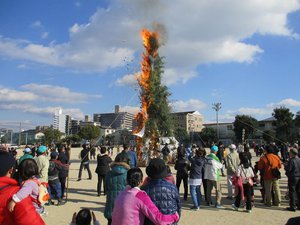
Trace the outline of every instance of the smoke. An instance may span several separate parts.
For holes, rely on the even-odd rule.
[[[163,0],[117,0],[117,2],[122,3],[131,9],[129,11],[132,17],[138,18],[139,23],[141,24],[141,28],[146,28],[153,31],[157,32],[159,35],[159,44],[162,45],[166,44],[168,37],[167,32],[168,34],[167,29],[164,22],[166,11],[168,8]]]
[[[153,30],[159,34],[159,45],[162,45],[166,44],[167,40],[168,40],[168,35],[166,26],[162,24],[157,22],[153,22]]]

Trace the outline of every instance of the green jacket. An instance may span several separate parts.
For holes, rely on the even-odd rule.
[[[125,189],[127,182],[127,172],[130,168],[128,164],[122,162],[116,163],[118,162],[115,162],[111,164],[111,171],[109,171],[105,178],[106,196],[106,203],[105,207],[104,216],[107,220],[112,218],[112,212],[114,205],[115,198],[116,198],[119,193]]]
[[[23,160],[28,159],[33,159],[33,156],[32,155],[28,153],[24,153],[24,155],[20,157],[19,161],[19,165]]]

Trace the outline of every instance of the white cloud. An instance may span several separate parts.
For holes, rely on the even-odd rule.
[[[195,110],[199,111],[205,108],[206,108],[206,104],[203,102],[197,99],[190,99],[186,101],[181,100],[177,101],[171,103],[172,109],[173,107],[174,112],[191,111]]]
[[[27,65],[25,64],[21,64],[17,66],[17,68],[22,69],[26,69],[27,67]]]
[[[38,21],[34,21],[31,25],[32,28],[42,28],[43,26],[41,22],[42,21],[36,20]]]
[[[167,41],[160,51],[160,55],[166,56],[166,73],[163,79],[168,83],[185,82],[197,75],[194,71],[199,64],[208,63],[222,63],[227,62],[250,63],[255,60],[257,55],[263,53],[263,46],[243,42],[254,34],[267,35],[279,35],[291,37],[297,36],[288,25],[287,17],[289,13],[299,10],[300,4],[298,0],[281,1],[275,0],[243,0],[206,1],[190,0],[183,1],[179,0],[170,1],[150,0],[111,0],[108,8],[99,8],[90,18],[86,24],[74,24],[70,29],[70,40],[65,43],[42,45],[21,42],[1,37],[0,42],[0,54],[13,58],[29,60],[40,63],[89,71],[102,71],[126,65],[125,59],[134,60],[136,50],[142,51],[142,43],[139,36],[139,32],[142,27],[151,28],[154,21],[163,24],[167,31],[163,37]],[[33,26],[42,26],[41,21],[36,21]]]
[[[60,106],[50,107],[40,107],[29,104],[13,103],[11,104],[0,104],[0,109],[3,110],[14,110],[19,111],[36,114],[44,116],[50,116],[54,115],[55,109],[60,108],[62,108],[64,114],[69,115],[70,115],[75,118],[80,118],[81,120],[84,116],[84,115],[80,109],[76,108],[64,108]]]
[[[0,85],[0,102],[16,102],[29,101],[33,101],[38,99],[38,96],[35,94],[30,92],[24,91],[18,91],[13,89],[1,87]]]
[[[116,80],[115,84],[118,86],[127,86],[134,87],[138,85],[137,78],[138,74],[128,74],[126,75],[121,78]]]
[[[286,98],[288,99],[283,99],[283,100],[277,103],[271,103],[266,106],[273,108],[274,108],[282,106],[289,107],[300,107],[300,101],[290,98]]]
[[[88,101],[89,98],[101,98],[101,95],[92,95],[84,93],[73,92],[68,88],[60,86],[41,84],[32,83],[30,84],[26,84],[20,87],[27,91],[21,91],[13,89],[0,86],[0,102],[28,102],[39,101],[37,102],[43,101],[50,102],[73,103],[82,103]]]
[[[27,84],[22,86],[22,88],[31,92],[39,96],[39,99],[45,101],[57,102],[74,103],[79,103],[86,102],[88,98],[92,97],[93,98],[101,98],[101,95],[89,95],[84,93],[72,92],[69,88],[58,86],[57,86],[42,84],[30,83],[32,84]]]
[[[197,76],[197,73],[194,71],[185,70],[179,69],[165,69],[165,72],[162,77],[162,82],[163,84],[170,85],[174,84],[178,82],[185,83],[190,79]]]
[[[128,106],[121,106],[120,109],[121,112],[127,112],[131,113],[135,115],[136,114],[140,111],[140,107],[134,106],[130,106],[126,105]]]
[[[41,35],[42,39],[44,39],[48,38],[49,33],[47,32],[43,32]]]
[[[238,109],[234,110],[227,110],[223,115],[221,111],[219,114],[219,117],[223,122],[228,121],[234,121],[235,116],[238,115],[249,115],[257,119],[263,119],[269,117],[271,117],[274,109],[278,107],[284,106],[288,108],[291,107],[299,107],[300,105],[300,101],[291,98],[287,98],[282,100],[277,103],[270,103],[265,106],[261,108],[256,108],[242,107]],[[293,111],[295,110],[290,110]]]
[[[5,120],[0,120],[0,125],[1,127],[5,127],[10,129],[17,130],[18,133],[20,129],[20,121],[21,123],[21,128],[25,130],[32,129],[36,126],[32,121],[28,120],[17,121]]]
[[[78,1],[76,1],[75,4],[76,7],[80,7],[81,5],[82,4]]]

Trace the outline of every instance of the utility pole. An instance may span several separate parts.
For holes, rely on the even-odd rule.
[[[221,103],[213,103],[212,106],[213,104],[212,110],[213,108],[216,112],[216,116],[217,128],[217,138],[219,142],[219,125],[218,114],[219,110],[223,107],[221,107]]]
[[[22,133],[21,126],[21,121],[20,123],[19,136],[19,141],[18,145],[20,146],[21,144],[21,131]]]

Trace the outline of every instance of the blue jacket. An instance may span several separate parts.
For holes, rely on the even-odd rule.
[[[114,202],[118,194],[125,189],[127,183],[126,178],[127,180],[127,172],[129,168],[129,165],[125,163],[120,162],[118,163],[114,162],[116,163],[112,163],[111,167],[111,171],[109,171],[105,177],[105,184],[107,197],[106,195],[106,201],[104,215],[106,219],[111,219],[112,217],[112,211],[114,206]]]
[[[130,168],[134,168],[137,167],[137,157],[136,152],[135,152],[131,150],[127,153],[129,153],[130,159]]]
[[[193,179],[202,179],[204,173],[204,169],[205,159],[204,157],[189,157],[189,160],[191,163],[190,178]]]
[[[149,183],[141,188],[149,195],[149,196],[153,202],[162,213],[167,215],[175,213],[177,211],[180,216],[181,212],[181,206],[180,197],[176,186],[173,184],[169,182],[164,179],[151,179]],[[153,223],[146,219],[144,225],[154,224]]]

